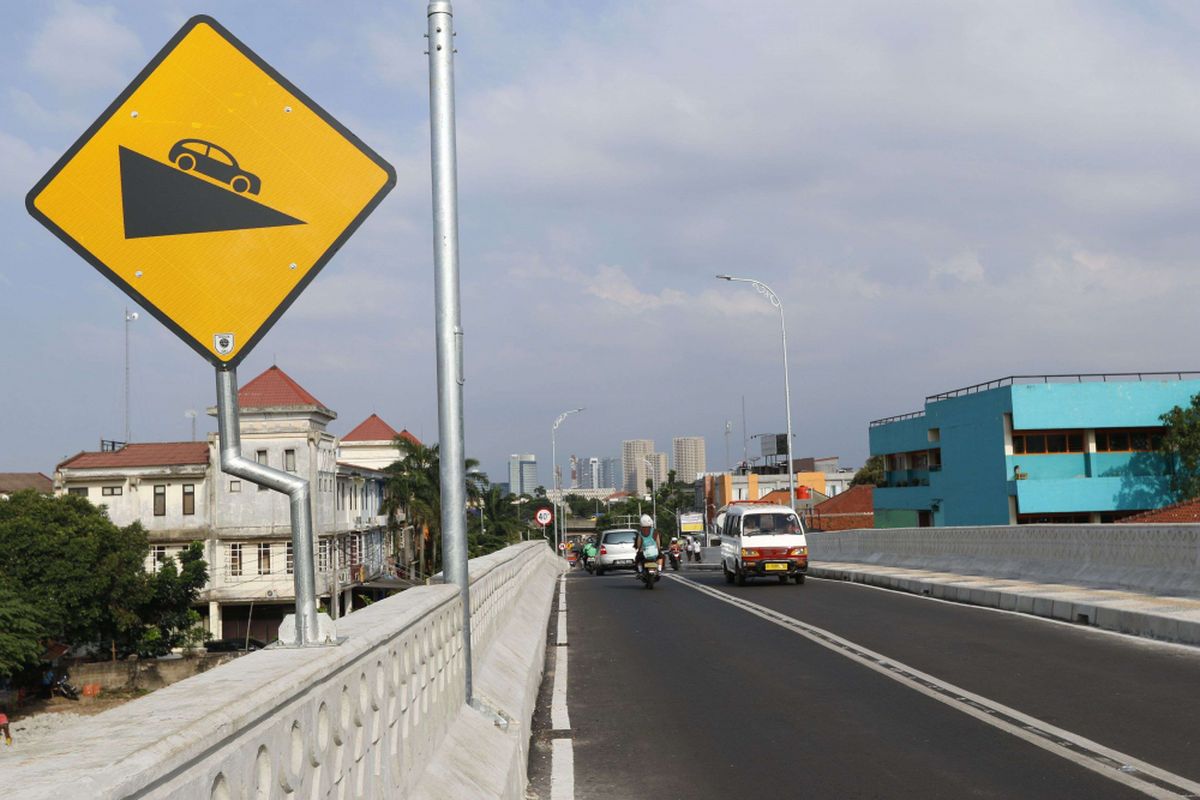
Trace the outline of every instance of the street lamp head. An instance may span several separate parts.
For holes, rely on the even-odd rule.
[[[733,277],[727,274],[719,274],[714,277],[722,280],[731,281]]]

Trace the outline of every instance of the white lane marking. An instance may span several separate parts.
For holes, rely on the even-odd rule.
[[[798,634],[828,649],[949,706],[1112,780],[1131,787],[1151,797],[1164,799],[1200,796],[1200,784],[1075,734],[973,693],[863,647],[830,632],[775,611],[679,576],[672,576],[679,582]]]
[[[571,739],[552,739],[552,762],[550,800],[574,800],[574,784],[573,743]]]
[[[555,658],[555,672],[552,693],[551,718],[551,729],[556,730],[570,730],[570,724],[567,702],[568,674],[568,647],[558,646],[554,647]],[[565,604],[565,575],[560,582],[560,609],[558,617],[557,645],[567,645]]]
[[[568,642],[567,636],[566,613],[566,589],[565,576],[560,580],[559,607],[557,622],[556,644],[565,646]]]

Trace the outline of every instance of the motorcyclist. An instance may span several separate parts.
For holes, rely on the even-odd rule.
[[[635,545],[636,549],[635,564],[639,573],[642,569],[642,565],[647,559],[658,560],[660,573],[665,569],[665,552],[662,546],[660,534],[654,527],[654,521],[647,513],[640,516],[640,535],[635,537]]]
[[[598,551],[595,539],[590,537],[587,541],[583,549],[584,563],[585,568],[591,569]]]
[[[682,549],[679,541],[677,537],[672,537],[669,547],[669,550],[672,566],[675,570],[679,568],[682,555]]]

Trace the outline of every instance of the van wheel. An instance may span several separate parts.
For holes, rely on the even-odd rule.
[[[786,584],[788,581],[788,576],[784,575],[781,575],[777,577],[780,584]]]
[[[805,583],[805,575],[801,574],[795,575],[795,582],[797,585],[801,585]]]
[[[726,583],[731,585],[734,581],[734,576],[732,572],[727,567],[723,561],[722,564],[722,569]]]
[[[735,574],[736,585],[740,586],[746,586],[746,575],[743,569],[738,568]]]

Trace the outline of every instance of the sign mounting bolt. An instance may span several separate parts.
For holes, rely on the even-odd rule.
[[[292,270],[296,270],[298,265],[294,262],[293,262],[289,264],[289,268]]]
[[[284,109],[283,109],[285,113],[291,113],[292,111],[292,107],[290,106],[285,106]]]
[[[137,270],[135,273],[135,277],[140,278],[143,276],[143,272],[141,270]]]
[[[130,116],[135,119],[138,118],[139,114],[140,113],[136,110],[132,110]]]

